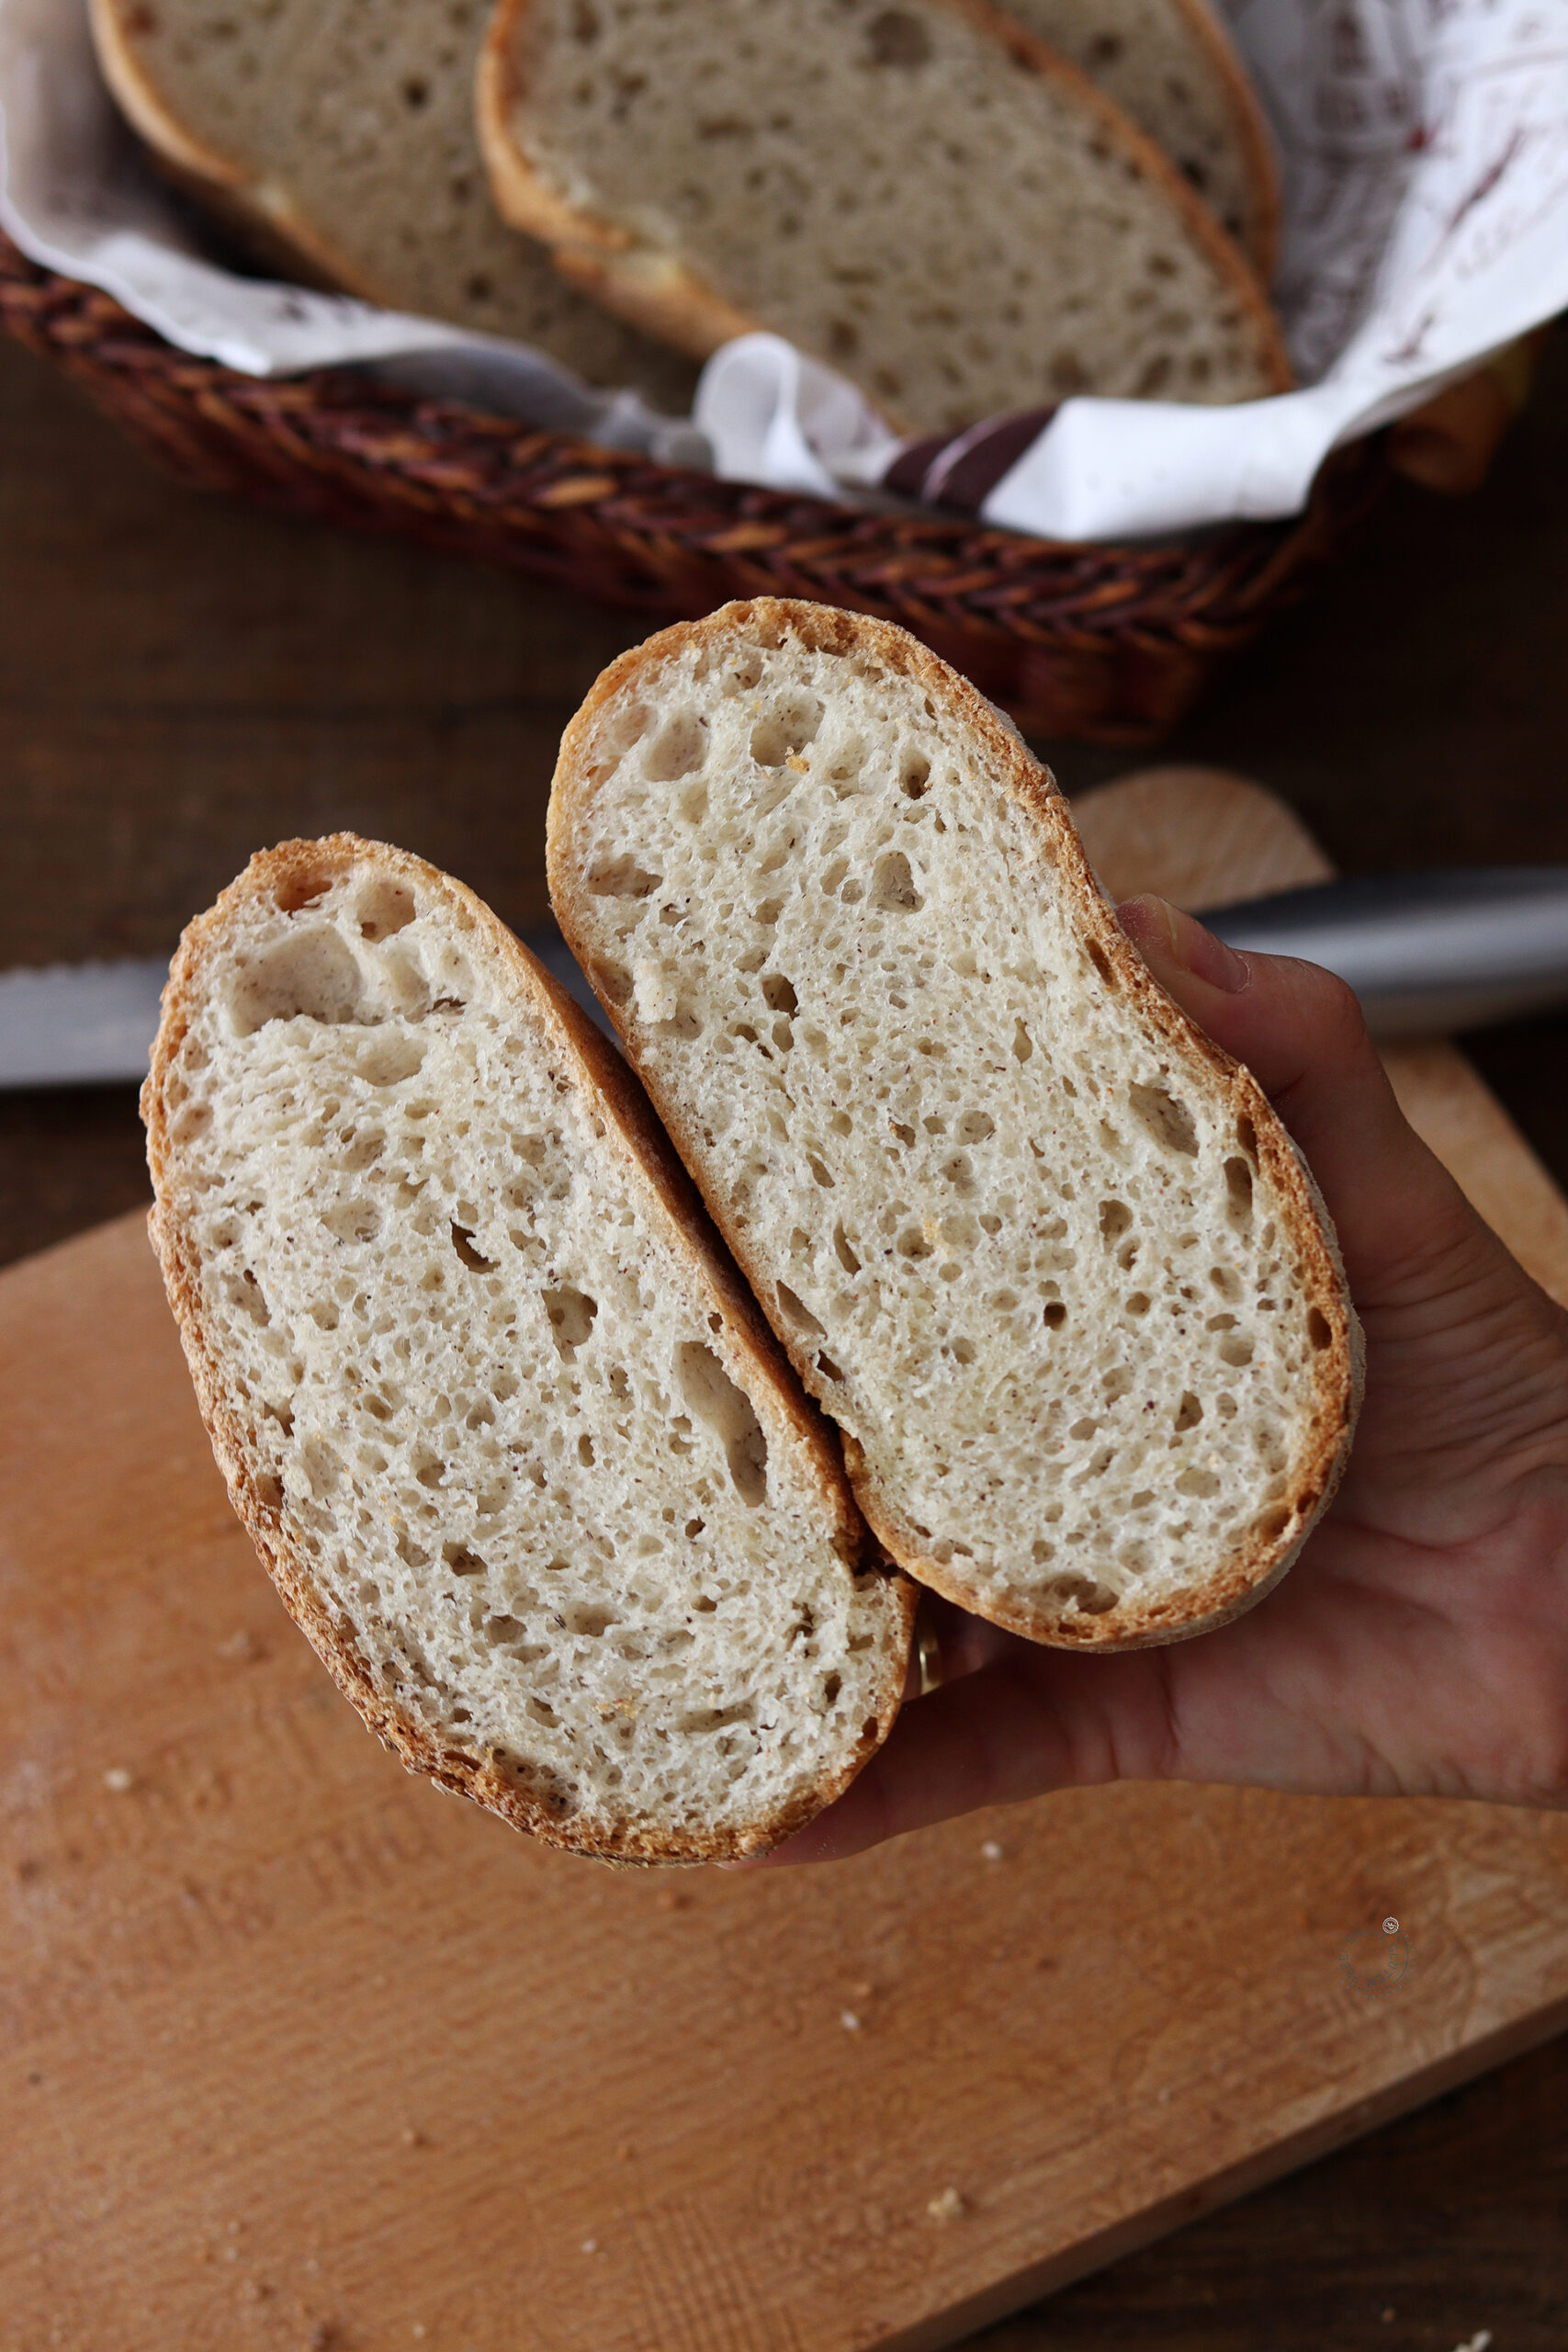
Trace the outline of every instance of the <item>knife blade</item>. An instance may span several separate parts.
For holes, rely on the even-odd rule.
[[[1456,870],[1353,878],[1201,910],[1205,922],[1231,944],[1246,951],[1301,956],[1338,973],[1358,993],[1374,1035],[1383,1039],[1448,1033],[1540,1011],[1568,1000],[1568,866]],[[168,966],[160,958],[54,966],[0,974],[0,1089],[139,1080],[145,1073]],[[524,941],[614,1042],[610,1025],[556,924],[546,921],[523,932]]]
[[[166,958],[150,957],[54,965],[0,973],[0,1089],[41,1088],[138,1081],[145,1076],[169,967]],[[523,931],[523,941],[615,1043],[607,1018],[553,921]]]
[[[1301,956],[1339,974],[1356,992],[1373,1035],[1382,1040],[1448,1034],[1540,1012],[1568,998],[1568,866],[1439,870],[1346,879],[1201,911],[1206,925],[1238,950]]]

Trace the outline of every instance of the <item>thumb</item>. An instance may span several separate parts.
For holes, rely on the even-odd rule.
[[[1233,951],[1191,917],[1152,894],[1125,901],[1118,918],[1156,979],[1213,1041],[1251,1070],[1308,1161],[1336,1225],[1350,1285],[1363,1309],[1403,1295],[1412,1277],[1426,1289],[1435,1263],[1491,1240],[1456,1184],[1404,1118],[1351,989],[1336,976],[1306,961]]]

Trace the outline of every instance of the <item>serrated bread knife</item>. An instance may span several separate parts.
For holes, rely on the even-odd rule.
[[[1568,1000],[1568,866],[1459,870],[1341,880],[1202,911],[1204,922],[1239,950],[1298,956],[1338,973],[1357,991],[1374,1034],[1383,1039],[1454,1032],[1543,1010]],[[159,958],[54,966],[0,974],[0,1088],[81,1085],[140,1080],[145,1072],[168,966]],[[608,1023],[553,922],[525,930],[523,940],[608,1034]]]
[[[152,1041],[160,1019],[161,993],[170,973],[167,960],[154,957],[60,965],[0,972],[0,1090],[138,1081],[146,1075]],[[523,932],[523,941],[609,1035],[602,1009],[553,922]]]

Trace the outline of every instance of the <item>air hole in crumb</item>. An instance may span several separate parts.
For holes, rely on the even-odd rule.
[[[794,1016],[798,1008],[797,995],[793,984],[785,976],[776,973],[764,974],[761,984],[764,1001],[771,1011]]]
[[[1251,1223],[1253,1202],[1253,1181],[1251,1169],[1244,1159],[1232,1158],[1225,1160],[1224,1169],[1227,1196],[1227,1214],[1233,1226],[1245,1229]]]
[[[1258,1151],[1257,1136],[1254,1123],[1249,1116],[1244,1114],[1238,1117],[1236,1127],[1237,1141],[1249,1159],[1256,1161]]]
[[[867,28],[868,60],[874,65],[913,68],[929,62],[931,53],[931,36],[926,25],[900,9],[886,9],[877,15]]]
[[[416,907],[411,889],[383,876],[371,882],[358,896],[355,907],[361,935],[373,943],[395,934],[415,920]]]
[[[1130,1089],[1129,1102],[1133,1112],[1155,1140],[1167,1149],[1182,1156],[1196,1157],[1198,1145],[1195,1125],[1189,1109],[1162,1087],[1140,1084]]]
[[[336,877],[323,867],[307,864],[297,873],[285,879],[274,892],[274,901],[280,912],[290,917],[314,904],[331,889]]]
[[[380,1229],[380,1214],[373,1201],[351,1196],[322,1214],[321,1223],[338,1241],[344,1244],[362,1243],[374,1238]],[[333,1329],[337,1320],[334,1313]]]
[[[956,1131],[961,1140],[972,1145],[987,1140],[995,1132],[995,1120],[984,1111],[972,1111],[964,1114],[958,1123]],[[936,1125],[940,1132],[940,1121]]]
[[[921,798],[928,788],[931,773],[931,762],[925,754],[912,746],[907,746],[900,756],[899,783],[904,794],[912,800]]]
[[[1088,1577],[1069,1576],[1056,1578],[1050,1587],[1051,1592],[1065,1602],[1074,1603],[1080,1613],[1098,1615],[1114,1608],[1118,1596],[1114,1591]]]
[[[1112,988],[1115,984],[1109,959],[1100,944],[1092,940],[1087,943],[1087,952],[1089,959],[1104,983]]]
[[[1195,1394],[1186,1390],[1181,1396],[1174,1425],[1178,1432],[1184,1431],[1196,1426],[1203,1417],[1202,1405]]]
[[[671,782],[696,772],[704,764],[709,745],[706,721],[691,710],[680,710],[668,718],[649,746],[644,757],[644,773],[651,782]]]
[[[725,1445],[728,1470],[738,1493],[750,1508],[760,1504],[766,1498],[767,1441],[750,1400],[729,1378],[714,1352],[701,1342],[681,1343],[676,1351],[676,1376],[683,1397],[694,1415],[710,1428]]]
[[[483,1258],[472,1246],[472,1233],[453,1221],[450,1230],[454,1249],[464,1265],[473,1271],[491,1271],[493,1262]]]
[[[841,1690],[841,1678],[836,1671],[824,1678],[823,1691],[825,1700],[830,1705],[838,1700]]]
[[[1292,1513],[1288,1507],[1276,1505],[1264,1510],[1253,1522],[1254,1530],[1264,1541],[1275,1542],[1291,1522]]]
[[[371,1032],[358,1052],[355,1069],[367,1084],[379,1088],[396,1085],[416,1074],[423,1065],[426,1046],[422,1039],[389,1029]]]
[[[588,878],[588,888],[594,896],[645,899],[662,883],[662,876],[644,869],[632,853],[627,852],[601,863],[591,870]]]
[[[817,1358],[818,1369],[828,1378],[836,1382],[841,1382],[844,1377],[842,1370],[825,1351],[820,1351]]]
[[[1316,1351],[1323,1351],[1331,1345],[1333,1335],[1328,1320],[1317,1307],[1309,1308],[1307,1319],[1308,1337],[1312,1347]]]
[[[1043,1308],[1043,1318],[1046,1328],[1054,1330],[1062,1328],[1067,1319],[1067,1308],[1061,1301],[1051,1301]]]
[[[1099,1229],[1103,1241],[1109,1246],[1113,1245],[1133,1225],[1133,1214],[1129,1206],[1120,1200],[1109,1199],[1100,1201],[1099,1207]]]
[[[1021,1063],[1027,1062],[1033,1051],[1032,1042],[1021,1019],[1015,1019],[1015,1034],[1011,1049],[1014,1057]]]
[[[973,1343],[963,1338],[956,1338],[950,1342],[950,1352],[957,1363],[966,1365],[972,1363],[976,1359],[976,1351]]]
[[[795,1292],[782,1281],[774,1283],[780,1308],[787,1322],[808,1336],[818,1339],[826,1338],[826,1328],[811,1312]]]
[[[755,1702],[748,1700],[727,1706],[693,1711],[677,1718],[675,1727],[679,1734],[687,1735],[720,1732],[735,1724],[750,1724],[754,1720]]]
[[[816,1155],[808,1151],[806,1155],[807,1166],[814,1180],[820,1187],[835,1189],[835,1180],[822,1160]]]
[[[852,1276],[861,1270],[861,1261],[850,1243],[841,1221],[835,1225],[833,1238],[835,1252],[845,1272]]]
[[[889,852],[877,860],[874,872],[870,904],[875,910],[904,913],[919,910],[926,902],[915,885],[908,857],[901,853]]]
[[[750,735],[750,754],[760,766],[775,769],[784,766],[792,754],[799,754],[813,741],[821,719],[822,705],[811,695],[802,692],[782,698],[778,705],[756,722]]]
[[[457,1542],[449,1542],[443,1544],[442,1556],[457,1577],[467,1577],[482,1575],[488,1572],[486,1562],[465,1544]]]
[[[596,1301],[570,1285],[563,1284],[558,1288],[544,1290],[543,1297],[555,1345],[565,1360],[572,1362],[577,1349],[584,1344],[592,1335],[598,1309]]]
[[[577,1450],[580,1463],[586,1467],[594,1466],[595,1453],[592,1438],[585,1432],[579,1436]]]
[[[350,949],[336,931],[322,924],[290,935],[279,941],[240,970],[229,990],[228,1010],[235,1035],[245,1037],[272,1021],[305,1018],[333,1026],[353,1022],[360,1017],[360,974]]]

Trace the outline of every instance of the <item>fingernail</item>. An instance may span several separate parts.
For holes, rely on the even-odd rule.
[[[1219,939],[1196,919],[1151,892],[1123,902],[1116,910],[1122,928],[1147,960],[1156,965],[1162,959],[1225,993],[1238,994],[1248,987],[1252,975],[1246,957]]]

